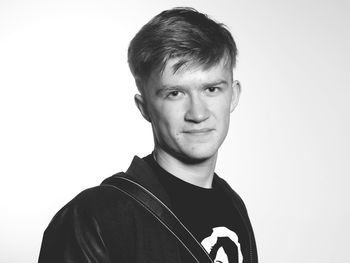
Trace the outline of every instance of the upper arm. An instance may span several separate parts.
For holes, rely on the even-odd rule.
[[[78,198],[74,199],[57,213],[45,231],[39,257],[39,263],[51,263],[55,262],[68,263],[73,263],[78,262],[85,263],[110,263],[111,261],[109,255],[108,249],[105,243],[98,216],[91,202],[81,202]]]

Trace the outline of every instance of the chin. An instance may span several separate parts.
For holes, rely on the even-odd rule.
[[[203,162],[212,158],[215,158],[217,154],[217,149],[203,149],[197,148],[199,149],[189,149],[184,151],[180,154],[180,158],[183,162],[188,163],[199,163]]]

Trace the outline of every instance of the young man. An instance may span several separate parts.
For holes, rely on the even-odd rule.
[[[233,77],[237,51],[235,42],[226,28],[193,9],[187,8],[175,8],[161,13],[155,17],[140,30],[131,42],[128,52],[129,65],[140,93],[135,96],[135,102],[142,115],[152,125],[155,147],[151,154],[143,158],[135,157],[126,173],[120,173],[105,180],[103,185],[83,191],[57,213],[45,232],[38,262],[195,262],[193,257],[166,227],[134,200],[127,195],[108,186],[117,177],[124,177],[137,183],[149,191],[168,206],[206,251],[214,262],[257,262],[257,254],[253,231],[243,202],[224,180],[214,173],[219,148],[227,135],[231,113],[238,103],[240,92],[240,84]]]

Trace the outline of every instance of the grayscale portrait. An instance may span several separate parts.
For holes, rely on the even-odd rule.
[[[274,1],[149,1],[5,1],[0,2],[0,172],[2,180],[0,195],[1,221],[1,262],[77,263],[148,262],[254,263],[261,262],[314,262],[323,263],[344,261],[350,240],[348,194],[350,157],[349,90],[350,38],[348,30],[350,5],[344,1],[290,1],[278,3]]]

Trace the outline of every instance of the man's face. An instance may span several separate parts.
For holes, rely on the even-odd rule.
[[[143,97],[139,96],[135,96],[136,102],[144,117],[151,122],[153,131],[156,149],[160,149],[175,157],[188,162],[196,162],[205,160],[216,156],[218,150],[227,135],[230,119],[230,114],[235,107],[238,101],[240,90],[239,83],[232,80],[232,71],[230,66],[223,58],[218,64],[206,69],[200,66],[183,67],[174,73],[173,65],[179,60],[175,58],[168,61],[162,73],[153,72],[148,81],[143,87]]]

